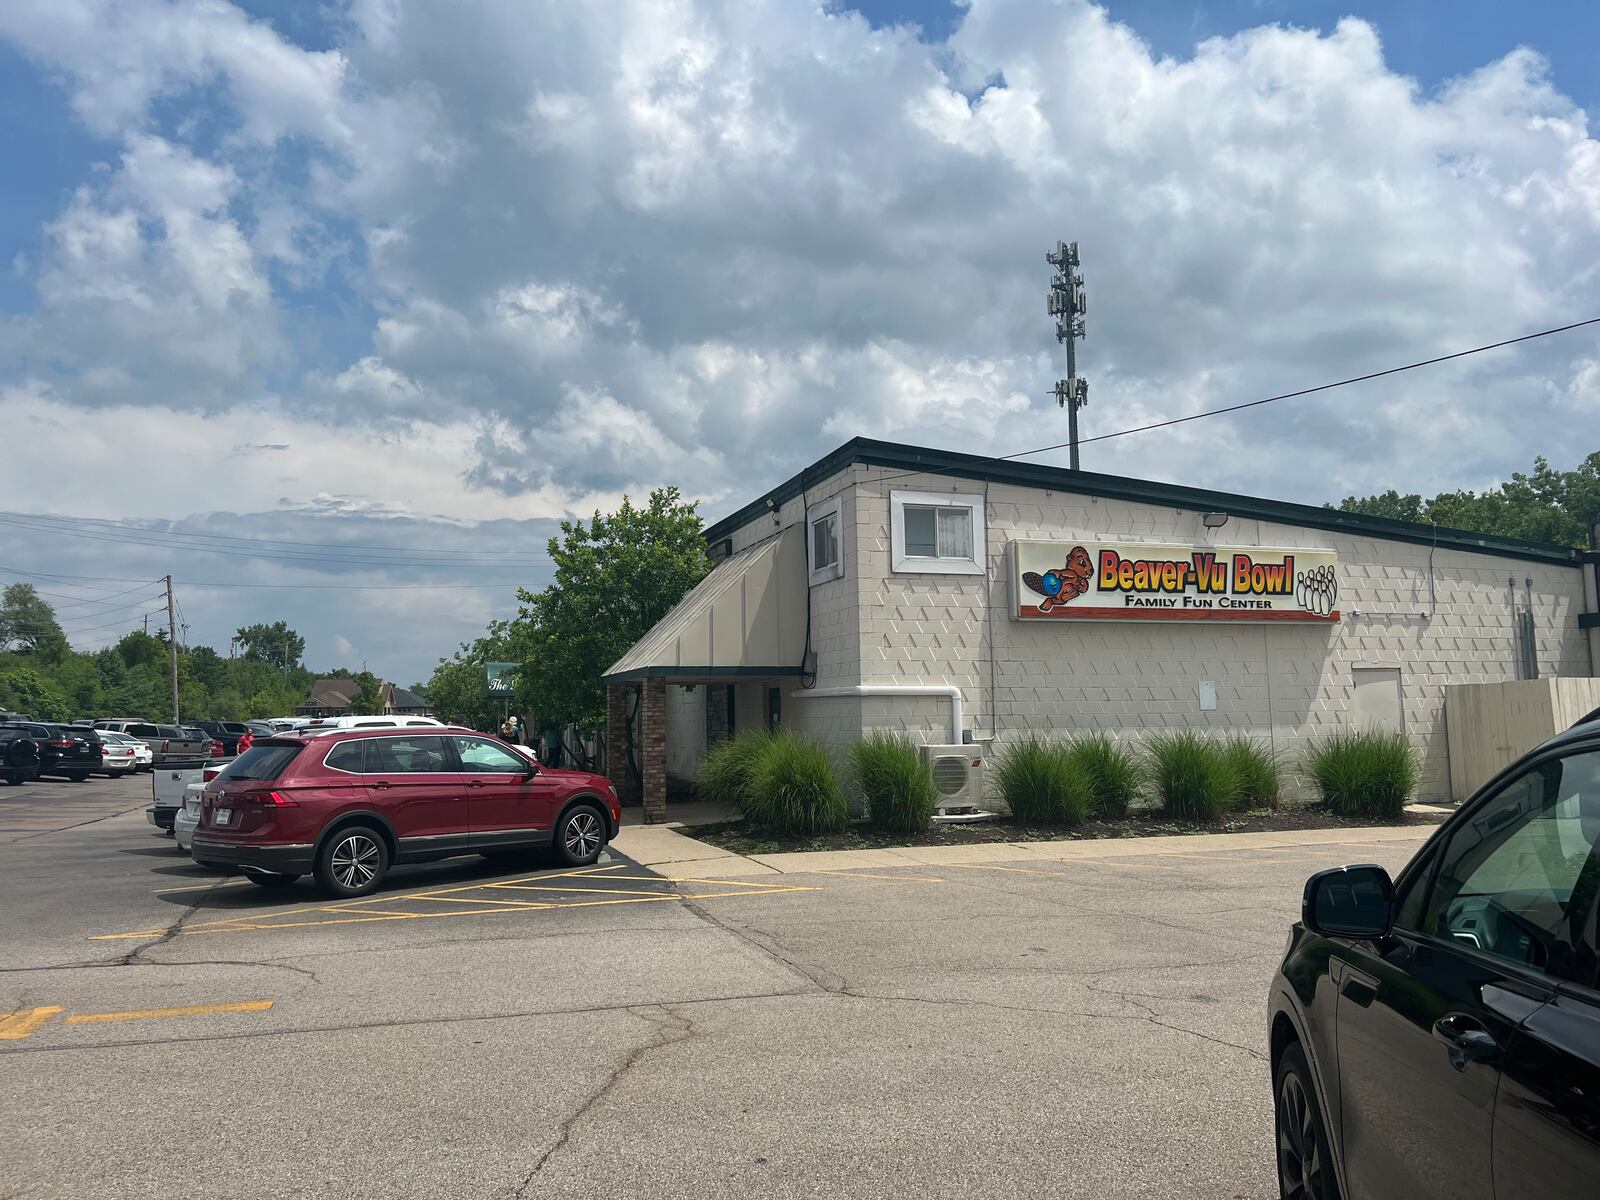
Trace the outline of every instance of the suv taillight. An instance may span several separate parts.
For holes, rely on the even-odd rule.
[[[222,768],[204,768],[202,782],[208,783],[215,779],[221,772]]]
[[[162,744],[162,751],[164,754],[169,752],[169,748],[170,742],[164,740]]]
[[[71,749],[74,744],[71,740],[63,738],[48,739],[45,744],[51,748],[60,749]]]
[[[246,793],[236,799],[243,803],[274,808],[298,807],[298,803],[275,791],[254,791]]]

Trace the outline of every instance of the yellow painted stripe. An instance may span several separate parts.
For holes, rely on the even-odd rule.
[[[487,886],[512,890],[545,891],[549,892],[633,895],[668,895],[672,893],[653,892],[640,889],[625,889],[582,887],[571,885],[553,885],[510,883],[498,883]]]
[[[132,1020],[174,1018],[241,1012],[258,1012],[270,1009],[273,1003],[270,999],[249,1001],[88,1014],[79,1014],[67,1017],[65,1021],[70,1025],[119,1022]]]
[[[0,1017],[0,1040],[20,1040],[25,1039],[63,1010],[62,1006],[44,1006],[21,1010]]]
[[[942,884],[947,882],[944,878],[913,876],[892,876],[877,874],[846,868],[835,870],[822,870],[810,873],[827,875],[843,879],[858,878],[888,881],[898,883],[919,883]],[[725,882],[713,880],[709,882]]]

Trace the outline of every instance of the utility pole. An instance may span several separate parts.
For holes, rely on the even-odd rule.
[[[164,578],[169,625],[169,645],[171,672],[171,686],[173,721],[175,725],[179,722],[178,654],[176,633],[175,608],[172,579],[169,573]]]
[[[1070,465],[1073,470],[1079,470],[1078,409],[1087,405],[1087,381],[1077,377],[1075,358],[1075,340],[1085,336],[1086,299],[1077,242],[1065,243],[1058,241],[1055,250],[1046,254],[1047,263],[1056,268],[1047,298],[1047,313],[1056,318],[1056,337],[1066,345],[1067,379],[1055,382],[1054,393],[1059,405],[1068,409],[1069,421]]]

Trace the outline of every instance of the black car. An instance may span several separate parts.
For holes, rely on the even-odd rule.
[[[38,771],[39,757],[38,744],[24,729],[0,725],[0,778],[12,785],[20,784],[35,777]]]
[[[1548,740],[1491,781],[1440,827],[1394,881],[1377,865],[1350,866],[1312,875],[1269,1001],[1278,1172],[1282,1197],[1557,1200],[1600,1195],[1600,944],[1596,928],[1600,878],[1600,721],[1590,721]]]
[[[224,754],[231,757],[238,753],[238,741],[245,734],[252,731],[247,723],[215,720],[204,720],[191,723],[194,727],[200,729],[213,739],[223,743]]]
[[[51,724],[18,722],[6,726],[23,732],[36,743],[38,752],[37,775],[65,777],[75,782],[82,782],[102,766],[101,744],[97,731],[91,728]]]

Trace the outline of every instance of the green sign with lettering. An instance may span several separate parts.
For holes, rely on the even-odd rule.
[[[523,664],[504,662],[485,663],[485,678],[486,694],[493,698],[510,698],[513,692],[517,673]]]

